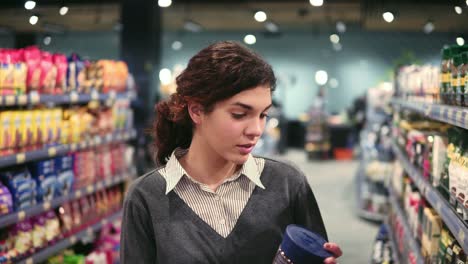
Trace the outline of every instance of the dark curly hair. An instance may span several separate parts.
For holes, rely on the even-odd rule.
[[[191,143],[193,132],[193,124],[188,112],[187,103],[196,102],[203,106],[205,114],[211,112],[216,103],[229,98],[243,91],[263,85],[268,86],[273,93],[276,86],[276,79],[271,66],[258,55],[241,44],[230,41],[214,43],[200,51],[190,59],[186,69],[176,78],[177,90],[168,100],[159,102],[156,106],[156,119],[153,125],[152,133],[155,139],[156,159],[159,164],[165,164],[173,151],[176,147],[188,148]]]

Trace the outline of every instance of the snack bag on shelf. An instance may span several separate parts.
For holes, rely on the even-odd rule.
[[[46,225],[45,223],[46,231],[46,238],[49,244],[54,243],[60,235],[60,225],[59,220],[57,216],[54,211],[49,211],[45,213]]]
[[[4,215],[13,212],[13,199],[11,193],[7,187],[0,183],[0,215]]]
[[[53,122],[52,123],[53,118],[53,114],[52,110],[48,109],[44,109],[43,111],[42,109],[43,117],[43,132],[45,136],[45,138],[44,143],[47,144],[53,143],[53,137],[55,128]]]
[[[68,203],[63,204],[58,210],[58,214],[60,222],[61,231],[62,233],[65,237],[69,235],[72,231],[74,226],[73,219],[73,214],[71,204],[67,202]]]
[[[82,223],[82,216],[78,200],[74,200],[71,202],[72,214],[73,224],[73,228],[74,230],[78,230],[81,227]]]
[[[40,66],[41,66],[40,88],[40,92],[44,94],[54,94],[55,92],[57,76],[57,69],[54,63],[53,64],[52,56],[50,53],[46,52],[42,52],[41,55],[41,62]]]
[[[14,64],[12,60],[12,52],[14,51],[7,49],[3,50],[0,50],[0,82],[1,94],[4,95],[13,95],[15,94],[14,85]]]
[[[57,179],[57,184],[55,189],[56,191],[56,195],[59,196],[64,196],[69,194],[73,188],[74,176],[74,172],[70,169],[68,170],[64,170],[60,172],[58,172]]]
[[[128,75],[128,67],[126,63],[122,61],[117,61],[115,65],[116,69],[117,78],[115,79],[118,81],[115,88],[116,91],[121,92],[127,89],[126,88],[126,87]]]
[[[40,215],[32,218],[33,228],[32,234],[33,240],[33,247],[37,250],[39,250],[47,246],[46,229],[46,220],[44,216],[45,215]]]
[[[14,51],[13,55],[14,61],[14,74],[13,72],[14,80],[14,85],[13,85],[16,92],[16,94],[25,94],[27,90],[26,87],[27,67],[25,63],[24,62],[24,52],[21,48],[21,50],[18,50]]]
[[[75,91],[79,93],[85,92],[84,91],[84,81],[86,77],[85,70],[85,64],[78,55],[74,53],[67,59],[68,61],[67,81],[68,92]]]
[[[49,174],[41,176],[42,177],[35,178],[37,183],[37,200],[40,202],[51,201],[55,197],[57,182],[57,177],[55,173],[51,174]]]
[[[33,133],[34,135],[33,127],[34,129],[33,120],[33,112],[29,110],[27,110],[23,112],[23,120],[22,124],[23,138],[24,146],[28,147],[32,145],[33,145]]]
[[[36,109],[37,110],[33,110],[33,121],[32,130],[33,134],[32,139],[32,145],[40,145],[44,143],[44,139],[43,122],[43,117],[42,110]]]
[[[24,60],[26,64],[27,68],[27,80],[26,78],[27,90],[28,92],[33,91],[39,91],[40,87],[41,73],[42,70],[41,65],[41,51],[35,46],[31,46],[33,47],[28,47],[24,49]]]
[[[13,146],[15,149],[23,146],[23,133],[22,129],[23,117],[23,112],[21,111],[13,111],[13,128],[12,132],[14,145]]]
[[[14,243],[14,249],[18,251],[19,256],[22,256],[30,254],[34,252],[32,232],[32,225],[30,220],[25,220],[13,226],[10,235],[13,239]]]
[[[14,124],[13,123],[13,115],[11,111],[1,111],[0,114],[0,124],[1,122],[0,131],[0,150],[2,154],[8,154],[13,146],[13,137],[12,133]]]
[[[57,70],[56,80],[55,85],[56,85],[55,90],[55,94],[62,94],[66,92],[67,92],[67,74],[68,64],[66,56],[62,54],[57,53],[53,55],[52,59],[55,66]]]
[[[89,224],[93,224],[90,222],[92,215],[90,214],[91,212],[91,210],[88,199],[87,197],[83,197],[79,199],[79,202],[81,210],[81,214],[86,217],[83,218],[83,224],[87,225]]]

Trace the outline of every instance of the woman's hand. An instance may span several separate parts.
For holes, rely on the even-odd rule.
[[[336,264],[338,263],[336,259],[342,256],[342,251],[339,246],[335,243],[325,243],[323,248],[333,254],[333,257],[328,257],[330,258],[325,259],[324,264]]]

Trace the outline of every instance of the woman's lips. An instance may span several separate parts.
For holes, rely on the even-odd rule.
[[[253,144],[246,144],[244,145],[237,145],[238,148],[241,153],[241,154],[246,155],[246,154],[250,154],[253,149],[255,145]]]

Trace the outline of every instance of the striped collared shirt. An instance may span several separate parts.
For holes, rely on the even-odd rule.
[[[199,217],[219,234],[223,237],[227,237],[234,227],[239,217],[256,186],[265,189],[260,179],[264,166],[264,159],[253,157],[251,154],[240,170],[232,176],[228,178],[218,187],[216,191],[213,191],[206,185],[197,181],[188,175],[178,160],[187,153],[187,150],[181,149],[175,149],[165,167],[158,171],[163,176],[166,181],[166,195],[173,190]]]

